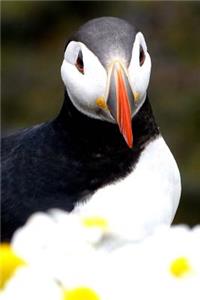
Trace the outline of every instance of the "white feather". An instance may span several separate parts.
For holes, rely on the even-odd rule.
[[[141,106],[145,100],[146,96],[146,92],[148,87],[151,71],[151,59],[149,53],[147,52],[147,48],[145,40],[143,35],[140,31],[136,36],[133,46],[132,53],[132,55],[130,63],[128,70],[129,79],[131,87],[133,92],[138,93],[140,96],[140,108]],[[144,62],[141,67],[140,65],[140,59],[139,61],[140,53],[140,46],[142,47],[144,52],[145,58]]]
[[[136,240],[141,238],[153,232],[156,227],[160,225],[170,225],[173,219],[179,202],[181,190],[181,183],[179,171],[176,163],[170,151],[163,138],[160,136],[148,144],[142,153],[136,165],[128,176],[117,182],[100,189],[86,202],[78,205],[75,209],[78,213],[88,216],[92,215],[99,216],[103,216],[111,222],[113,229],[124,237]]]
[[[66,87],[71,100],[78,110],[87,115],[94,118],[100,118],[96,113],[97,110],[96,99],[100,97],[104,96],[106,88],[107,80],[107,75],[106,71],[102,65],[99,60],[82,42],[77,42],[71,41],[66,50],[63,62],[61,68],[61,75],[64,83]],[[80,48],[83,54],[84,70],[84,74],[79,72],[75,65],[78,54]]]

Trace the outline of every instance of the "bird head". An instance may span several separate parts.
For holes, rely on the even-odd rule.
[[[64,54],[64,59],[61,68],[61,75],[70,99],[75,107],[82,113],[92,118],[103,120],[117,124],[128,146],[131,148],[133,144],[132,119],[138,112],[145,100],[151,71],[151,61],[143,34],[141,32],[137,32],[133,26],[121,19],[110,17],[102,17],[90,21],[84,24],[71,38],[67,44]]]

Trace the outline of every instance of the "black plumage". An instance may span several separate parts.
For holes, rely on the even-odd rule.
[[[42,211],[52,208],[58,207],[66,210],[71,211],[77,201],[83,200],[97,189],[108,183],[123,177],[129,172],[136,162],[146,142],[158,134],[158,129],[154,120],[148,99],[133,120],[133,124],[134,146],[132,150],[128,148],[116,125],[98,120],[91,119],[77,111],[73,106],[66,93],[63,107],[59,115],[55,120],[23,130],[2,140],[2,240],[9,239],[16,228],[24,224],[29,215],[36,211]]]
[[[160,133],[154,119],[151,109],[149,101],[147,97],[142,107],[132,121],[134,141],[134,145],[132,149],[128,148],[119,130],[117,125],[107,122],[90,118],[78,111],[73,105],[66,91],[65,90],[64,104],[58,116],[53,120],[21,131],[15,134],[3,138],[2,145],[2,240],[9,240],[16,228],[24,224],[28,217],[33,213],[37,211],[45,211],[51,208],[61,208],[67,211],[71,211],[76,203],[86,199],[99,188],[109,183],[119,179],[127,175],[137,161],[146,143]]]

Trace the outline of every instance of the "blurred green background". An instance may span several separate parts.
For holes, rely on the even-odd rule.
[[[25,127],[51,119],[57,114],[62,104],[64,90],[60,75],[60,67],[62,62],[65,43],[72,32],[89,19],[101,16],[114,16],[121,17],[136,25],[138,29],[144,33],[153,64],[149,92],[150,98],[155,115],[165,139],[169,145],[176,159],[180,169],[183,188],[181,202],[174,223],[181,223],[196,224],[200,222],[200,82],[200,2],[143,2],[95,1],[91,2],[49,1],[3,1],[1,5],[2,45],[1,51],[2,65],[1,72],[2,78],[2,131],[8,133],[18,128]]]

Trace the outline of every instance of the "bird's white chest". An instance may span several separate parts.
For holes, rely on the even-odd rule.
[[[134,239],[139,239],[152,232],[156,226],[164,224],[169,226],[173,219],[179,202],[181,190],[181,184],[179,171],[176,163],[170,151],[163,138],[160,136],[149,143],[143,151],[137,163],[130,174],[124,178],[112,184],[106,186],[100,189],[90,198],[84,204],[80,204],[75,208],[80,214],[98,216],[102,216],[111,221],[116,230],[124,236],[130,237]]]

